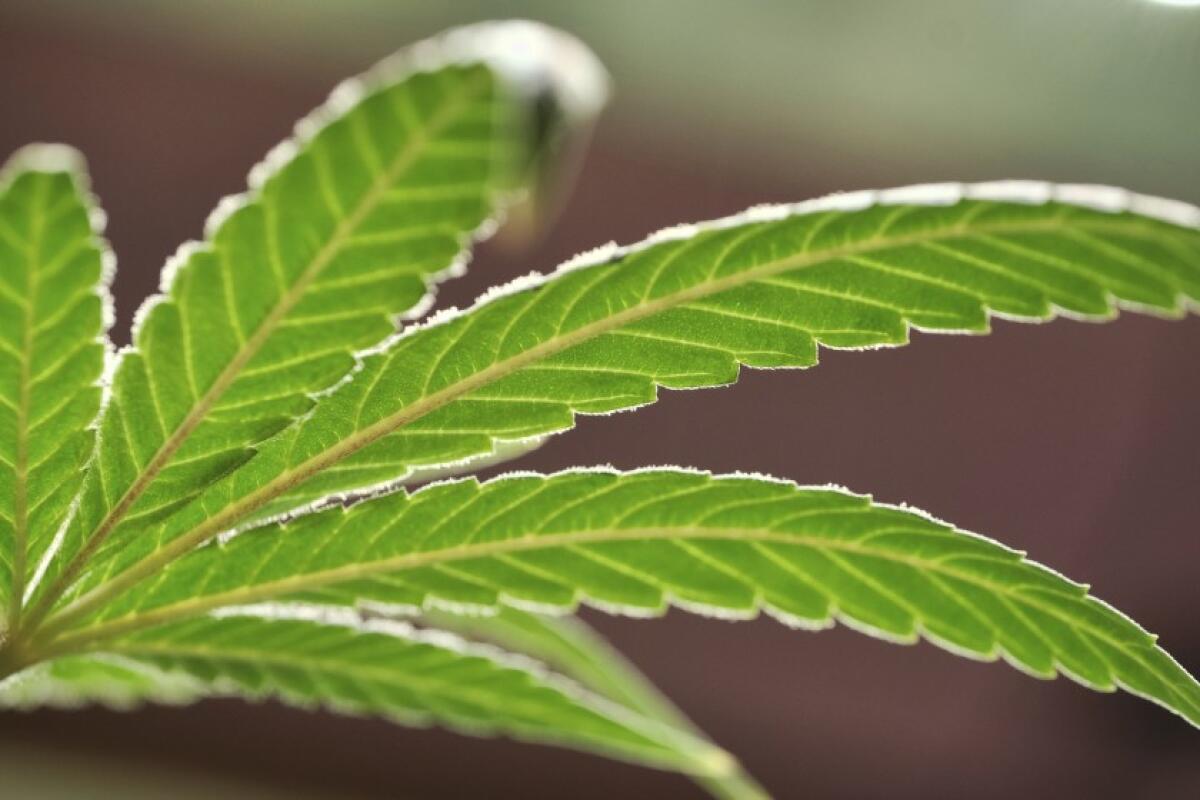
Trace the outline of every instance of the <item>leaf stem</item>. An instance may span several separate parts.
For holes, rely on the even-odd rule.
[[[17,642],[10,638],[0,640],[0,683],[8,677],[35,663],[41,659],[34,656]]]

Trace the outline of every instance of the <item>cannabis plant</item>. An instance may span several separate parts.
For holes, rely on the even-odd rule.
[[[1035,323],[1062,315],[1100,321],[1122,309],[1179,318],[1200,301],[1200,208],[1109,188],[1021,182],[933,185],[846,194],[665,230],[631,247],[608,246],[489,292],[470,308],[427,315],[436,284],[461,272],[473,243],[508,218],[535,212],[575,129],[585,126],[604,101],[605,74],[579,42],[527,22],[464,28],[412,48],[339,89],[249,176],[249,191],[217,206],[203,242],[185,244],[164,270],[161,288],[136,314],[131,345],[114,354],[106,339],[113,268],[79,157],[70,148],[38,144],[18,152],[5,168],[0,196],[0,698],[7,707],[99,702],[120,706],[231,694],[572,746],[691,775],[718,797],[762,797],[762,790],[596,637],[568,614],[583,604],[614,614],[659,615],[669,606],[730,619],[765,613],[803,630],[843,624],[893,642],[929,641],[972,659],[1004,660],[1038,678],[1064,674],[1094,690],[1127,689],[1200,726],[1200,685],[1143,629],[1074,582],[1007,547],[922,514],[833,487],[801,487],[780,478],[659,468],[627,472],[587,467],[546,475],[515,472],[482,482],[468,475],[572,428],[579,414],[606,414],[654,403],[659,390],[731,385],[744,368],[810,368],[819,349],[902,346],[911,330],[984,333],[993,315]]]

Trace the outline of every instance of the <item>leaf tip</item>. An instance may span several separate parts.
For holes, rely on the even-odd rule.
[[[574,121],[586,121],[595,116],[608,101],[610,80],[607,71],[592,50],[573,35],[536,21],[516,19],[512,20],[484,22],[450,30],[435,44],[444,57],[464,61],[482,61],[506,79],[515,90],[532,97],[550,90],[565,114]]]
[[[70,145],[59,143],[31,143],[20,148],[13,153],[0,169],[0,184],[6,183],[10,176],[28,172],[53,173],[68,173],[86,181],[87,169],[86,159],[80,151]]]
[[[707,748],[696,754],[695,761],[696,772],[715,779],[728,778],[740,774],[741,770],[739,763],[730,753],[718,747],[713,746]]]

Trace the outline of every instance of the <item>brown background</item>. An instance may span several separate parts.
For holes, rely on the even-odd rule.
[[[519,464],[549,470],[576,464],[683,464],[719,471],[751,469],[810,483],[838,483],[891,502],[905,501],[1017,547],[1079,580],[1162,636],[1163,644],[1192,672],[1200,667],[1200,630],[1196,626],[1200,455],[1200,318],[1176,323],[1126,316],[1109,326],[1062,321],[1043,327],[998,323],[989,338],[914,336],[913,346],[883,353],[825,353],[820,368],[801,372],[747,372],[737,387],[716,391],[664,393],[660,403],[637,413],[590,419]],[[586,615],[779,797],[1000,798],[1019,796],[1186,798],[1200,796],[1200,736],[1184,722],[1135,697],[1093,694],[1066,681],[1036,682],[1007,667],[960,660],[925,644],[901,649],[840,629],[817,635],[790,631],[768,620],[735,625],[672,613],[664,622],[616,620]],[[123,343],[137,302],[156,287],[158,267],[181,240],[199,236],[204,217],[220,196],[241,189],[246,170],[343,76],[337,69],[257,69],[214,52],[183,50],[111,27],[60,26],[35,14],[6,14],[0,6],[0,157],[29,140],[67,141],[86,151],[119,261],[116,339]],[[380,722],[214,700],[186,710],[46,712],[0,717],[0,796],[109,797],[204,796],[200,788],[229,797],[699,797],[684,779],[549,748],[398,729]],[[535,248],[518,256],[484,248],[467,277],[442,289],[444,303],[466,304],[487,285],[560,260],[608,238],[630,242],[665,224],[726,214],[752,204],[889,181],[897,169],[858,161],[838,164],[836,152],[805,152],[803,171],[742,169],[734,149],[700,160],[705,130],[695,128],[685,156],[628,123],[602,124],[572,199],[555,229]],[[426,33],[396,29],[394,44]]]

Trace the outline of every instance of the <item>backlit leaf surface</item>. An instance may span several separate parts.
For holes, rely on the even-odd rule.
[[[83,479],[83,468],[93,449],[92,426],[100,407],[107,294],[104,286],[103,243],[97,238],[101,220],[87,193],[81,158],[68,148],[36,144],[18,153],[5,167],[0,182],[0,611],[8,607],[0,629],[17,621],[22,594],[63,522]]]
[[[102,422],[98,458],[51,575],[67,571],[51,592],[56,595],[108,536],[139,532],[248,458],[254,446],[312,408],[315,398],[355,369],[363,350],[377,345],[395,331],[395,318],[423,314],[435,283],[462,270],[474,235],[488,231],[511,195],[527,134],[524,102],[502,76],[463,46],[455,49],[444,43],[401,58],[339,88],[328,104],[298,125],[296,138],[284,143],[253,171],[247,194],[225,200],[209,221],[206,241],[183,246],[163,274],[163,294],[149,300],[138,314],[133,347],[123,352]]]
[[[402,479],[414,468],[491,452],[498,441],[529,438],[569,429],[576,414],[610,412],[653,402],[658,387],[691,388],[732,383],[742,365],[767,368],[812,366],[819,347],[872,347],[904,344],[912,326],[944,332],[985,332],[990,313],[1041,321],[1062,313],[1095,319],[1112,318],[1119,306],[1180,317],[1200,296],[1200,209],[1093,187],[995,184],[974,186],[919,187],[763,210],[711,224],[668,231],[638,246],[570,264],[548,279],[523,282],[485,297],[475,308],[411,330],[386,351],[370,357],[358,375],[319,403],[311,415],[265,443],[255,457],[152,532],[117,539],[82,589],[129,569],[115,585],[128,585],[196,544],[255,518],[292,511],[330,495]]]
[[[668,604],[726,617],[751,617],[761,608],[796,626],[821,629],[837,620],[886,639],[910,643],[922,637],[958,653],[989,660],[1002,657],[1034,676],[1051,677],[1060,671],[1097,690],[1127,687],[1200,725],[1200,685],[1133,622],[1087,594],[1085,587],[1024,559],[1022,554],[916,513],[833,489],[805,489],[774,480],[652,470],[633,474],[592,471],[443,483],[409,494],[403,492],[245,532],[224,545],[198,549],[108,606],[103,615],[63,640],[101,641],[117,633],[218,608],[281,598],[421,607],[433,601],[457,607],[490,608],[504,602],[571,609],[581,600],[642,616],[661,613]]]
[[[219,618],[203,618],[147,631],[110,643],[105,651],[152,665],[169,675],[184,676],[207,687],[208,693],[274,698],[300,707],[327,707],[341,712],[382,716],[409,725],[437,724],[474,734],[506,734],[525,739],[553,741],[661,767],[692,769],[708,766],[702,759],[708,757],[716,769],[723,766],[723,753],[709,745],[633,713],[535,667],[534,662],[517,660],[443,635],[431,637],[393,623],[347,624],[299,619],[269,619],[251,615],[232,615]],[[682,747],[697,751],[686,757],[678,752]]]
[[[532,23],[474,26],[422,44],[339,90],[251,175],[249,192],[218,207],[202,242],[185,245],[138,316],[132,343],[103,381],[104,269],[97,225],[71,151],[44,147],[24,152],[0,177],[0,609],[0,707],[182,701],[231,694],[554,742],[691,773],[716,796],[748,800],[764,793],[629,666],[577,624],[527,613],[574,610],[581,603],[617,613],[655,616],[671,606],[733,619],[766,612],[801,628],[842,623],[896,642],[924,639],[970,658],[1003,659],[1038,677],[1063,673],[1099,691],[1125,687],[1200,726],[1200,685],[1142,629],[1071,581],[997,543],[845,490],[669,469],[624,473],[600,470],[443,481],[414,491],[402,488],[472,472],[525,452],[586,414],[608,414],[653,402],[660,391],[732,384],[742,368],[811,367],[821,349],[904,345],[912,330],[983,334],[994,316],[1038,322],[1059,316],[1107,320],[1123,309],[1179,318],[1200,305],[1200,208],[1108,188],[1021,182],[925,186],[841,195],[664,231],[632,247],[610,246],[488,293],[473,306],[396,329],[427,311],[434,283],[454,273],[520,187],[548,190],[566,130],[588,123],[604,98],[604,71],[577,41]],[[512,652],[376,618],[403,613]],[[529,228],[541,196],[516,211],[516,228]]]

